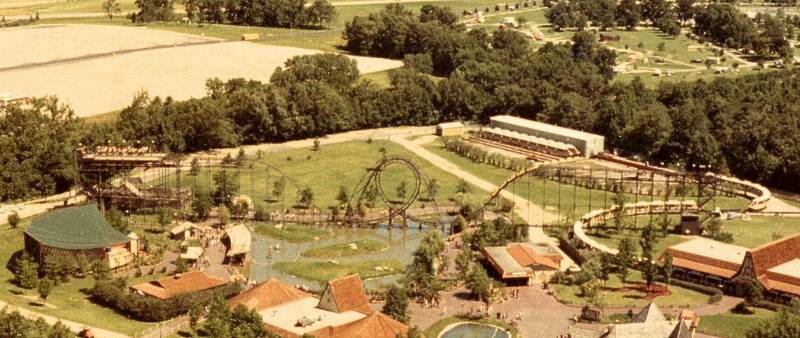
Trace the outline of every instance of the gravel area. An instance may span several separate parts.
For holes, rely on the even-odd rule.
[[[0,69],[35,63],[49,62],[105,53],[119,52],[135,49],[198,43],[219,40],[204,37],[172,32],[132,27],[85,25],[43,25],[18,28],[12,28],[0,30],[0,45],[8,48],[14,53],[0,53]]]
[[[17,95],[32,96],[57,95],[62,101],[70,104],[78,116],[89,116],[121,109],[130,104],[135,93],[146,90],[151,96],[170,96],[179,100],[204,96],[206,92],[205,83],[207,79],[217,77],[223,80],[240,77],[267,82],[276,67],[283,65],[286,60],[294,56],[320,53],[316,50],[258,44],[247,42],[226,42],[155,49],[91,58],[4,71],[0,71],[0,92],[10,92]],[[366,57],[351,57],[358,62],[359,70],[363,73],[375,72],[400,67],[402,63],[396,60]],[[38,32],[42,27],[13,30],[15,34],[30,33],[31,44],[48,42],[37,42],[43,33]],[[165,40],[180,38],[181,34],[157,31],[141,30],[142,34],[165,34]],[[107,28],[116,31],[114,26],[94,26],[95,33],[105,37]],[[92,39],[86,31],[87,35],[77,40],[76,45],[90,45]],[[98,46],[107,45],[106,50],[116,48],[117,42],[105,40]],[[72,29],[84,30],[87,26],[66,26]],[[63,45],[71,45],[74,41],[64,41]],[[137,28],[127,28],[139,33]],[[53,41],[47,37],[41,41]],[[9,65],[13,61],[4,61]]]

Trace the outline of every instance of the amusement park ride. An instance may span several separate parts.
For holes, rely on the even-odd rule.
[[[620,192],[632,195],[635,203],[675,198],[683,201],[689,198],[693,200],[704,221],[709,218],[715,208],[715,198],[720,195],[738,195],[752,199],[750,210],[759,209],[759,189],[751,184],[711,173],[683,172],[632,162],[624,164],[626,169],[615,169],[568,166],[557,163],[535,163],[513,175],[488,196],[474,213],[481,213],[498,203],[502,190],[511,190],[511,196],[525,197],[529,203],[537,203],[543,209],[555,209],[558,216],[535,225],[548,225],[563,224],[562,216],[571,214],[576,217],[578,210],[578,186],[588,191],[588,199],[581,197],[590,209],[609,206],[615,193]],[[256,168],[252,161],[244,160],[233,163],[225,163],[218,158],[203,158],[190,166],[184,162],[148,148],[121,148],[100,146],[91,151],[87,148],[78,148],[75,153],[80,185],[84,193],[105,208],[112,206],[134,212],[147,212],[163,207],[180,209],[192,203],[192,188],[197,175],[210,174],[212,169],[235,172],[241,186],[241,173],[249,173],[252,193],[256,191],[254,177],[264,176],[268,186],[272,179],[295,184],[291,178],[276,168],[268,165],[266,169]],[[414,161],[402,156],[390,155],[382,158],[369,168],[349,195],[351,208],[345,211],[342,221],[346,224],[356,226],[380,224],[408,226],[408,221],[440,226],[445,222],[431,181]],[[387,168],[400,165],[412,172],[413,178],[408,197],[400,201],[390,199],[384,190],[383,178]],[[354,208],[366,202],[370,194],[374,194],[385,205],[377,211],[363,213]],[[548,205],[546,184],[557,184],[557,202]],[[318,223],[336,221],[322,212],[319,216],[293,221]],[[531,185],[542,184],[541,194],[536,196],[538,189]],[[523,185],[524,193],[517,193],[517,184]],[[187,179],[193,182],[188,188],[182,185]],[[625,159],[609,158],[603,160],[619,162]]]

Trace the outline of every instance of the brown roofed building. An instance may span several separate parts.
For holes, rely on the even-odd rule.
[[[267,330],[284,338],[298,338],[307,334],[319,338],[394,338],[400,333],[405,333],[409,330],[407,326],[371,309],[360,278],[356,274],[330,281],[325,290],[322,299],[318,299],[275,279],[269,280],[238,296],[231,299],[228,305],[232,307],[241,304],[258,311]]]
[[[485,257],[491,264],[502,280],[509,282],[518,281],[524,281],[529,284],[535,281],[545,281],[549,279],[552,274],[561,269],[562,256],[554,249],[545,244],[533,243],[511,243],[506,246],[490,247],[483,247],[482,251]]]
[[[225,281],[211,276],[201,271],[194,271],[162,278],[158,280],[143,283],[131,286],[134,292],[164,300],[169,299],[178,295],[198,292],[212,289],[226,285]]]
[[[372,312],[370,315],[360,320],[336,329],[336,333],[335,337],[361,338],[390,337],[396,337],[400,334],[404,334],[408,332],[408,327],[400,322],[379,312]]]
[[[698,237],[669,247],[667,251],[673,256],[673,275],[678,278],[702,284],[729,288],[733,286],[729,281],[737,272],[740,268],[748,249],[744,247],[716,241],[702,237]]]
[[[767,299],[777,302],[786,303],[790,302],[792,298],[800,296],[800,233],[772,242],[768,243],[753,249],[747,254],[741,268],[734,279],[737,284],[736,294],[743,294],[746,286],[751,280],[757,280],[764,288]]]
[[[329,281],[323,293],[319,303],[319,307],[326,310],[339,313],[353,310],[361,313],[368,314],[373,312],[370,306],[360,278],[357,274],[356,274]]]
[[[240,304],[251,310],[259,311],[312,296],[273,277],[267,281],[259,284],[237,296],[231,298],[228,302],[229,307],[233,308]]]

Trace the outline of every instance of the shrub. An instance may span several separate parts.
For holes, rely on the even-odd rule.
[[[715,292],[710,295],[709,296],[708,300],[708,304],[713,304],[717,303],[721,301],[723,297],[723,294],[721,290],[715,289]]]

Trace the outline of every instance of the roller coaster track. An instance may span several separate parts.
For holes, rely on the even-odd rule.
[[[374,191],[384,204],[391,206],[387,215],[369,218],[360,218],[353,215],[345,215],[349,222],[358,223],[372,224],[393,219],[398,216],[404,216],[407,209],[415,202],[419,199],[420,191],[423,189],[428,192],[428,196],[434,196],[432,184],[419,167],[411,160],[402,156],[393,155],[384,157],[371,167],[367,169],[367,173],[363,175],[359,182],[354,189],[349,202],[352,206],[362,205],[367,198],[370,191]],[[414,177],[414,182],[409,197],[398,203],[389,199],[386,194],[383,187],[382,176],[386,169],[393,165],[402,165],[408,168],[412,173]],[[439,211],[434,197],[427,201],[431,204],[436,220],[432,222],[416,217],[406,217],[421,223],[432,223],[435,225],[439,225]]]

